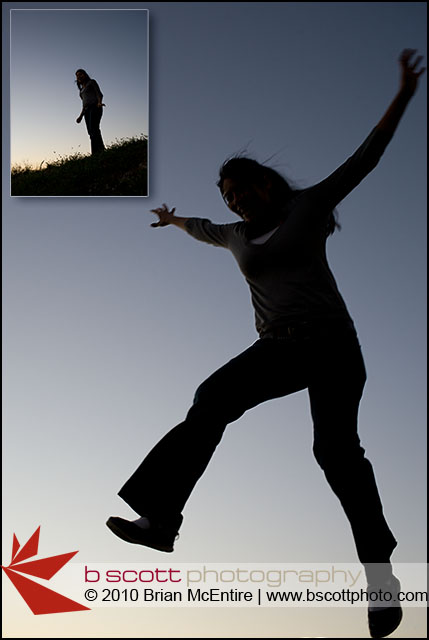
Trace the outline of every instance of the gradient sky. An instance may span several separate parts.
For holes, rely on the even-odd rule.
[[[84,119],[79,126],[75,121],[81,110],[82,104],[75,81],[75,71],[82,67],[99,83],[105,105],[101,127],[105,144],[110,145],[118,139],[148,134],[148,10],[103,9],[93,10],[87,6],[92,3],[83,3],[83,7],[73,8],[80,3],[63,3],[65,8],[54,10],[57,3],[47,3],[51,9],[37,10],[37,2],[27,11],[22,3],[11,3],[11,76],[11,163],[38,166],[44,160],[48,162],[78,152],[89,155],[90,145]]]
[[[416,48],[426,58],[426,3],[401,2],[337,3],[3,3],[3,19],[12,8],[150,9],[150,197],[141,199],[9,198],[9,116],[5,99],[3,139],[4,500],[3,558],[9,559],[13,531],[23,541],[41,524],[43,533],[41,555],[79,549],[78,562],[162,562],[166,556],[119,541],[104,525],[108,515],[133,516],[116,493],[153,445],[185,416],[199,382],[256,340],[249,291],[230,253],[198,242],[176,228],[152,229],[150,209],[165,202],[176,207],[178,215],[206,217],[220,223],[232,221],[215,185],[218,168],[225,158],[245,147],[260,162],[274,155],[269,164],[303,187],[325,178],[354,152],[386,111],[399,86],[398,58],[403,48]],[[426,81],[426,74],[377,168],[338,207],[343,229],[328,241],[328,259],[358,330],[368,374],[360,415],[360,436],[375,470],[387,520],[399,541],[394,562],[426,562]],[[185,520],[171,562],[357,562],[349,525],[312,454],[312,427],[306,391],[256,407],[231,426],[185,508]],[[205,610],[97,610],[89,615],[33,616],[8,582],[5,587],[5,637],[67,637],[110,637],[367,637],[366,612],[361,610]],[[80,106],[72,74],[81,65],[99,81],[106,101],[106,126],[114,110],[121,124],[133,120],[124,114],[123,81],[112,61],[120,47],[105,40],[103,54],[58,56],[53,70],[65,92],[62,118],[87,141],[85,131],[74,124]],[[394,637],[426,637],[425,613],[411,608]],[[9,23],[3,20],[3,96],[9,93]],[[52,96],[52,86],[36,75],[37,95]],[[136,118],[129,135],[141,132]],[[116,30],[122,44],[129,35]]]

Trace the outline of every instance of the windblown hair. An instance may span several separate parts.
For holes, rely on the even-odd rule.
[[[79,69],[75,72],[77,73],[79,72],[84,74],[86,82],[87,82],[92,79],[90,77],[84,69]],[[83,86],[82,84],[78,82],[77,78],[76,81],[76,83],[79,90],[79,91],[81,90]]]
[[[293,197],[303,190],[292,186],[283,176],[273,169],[245,156],[239,155],[226,160],[222,165],[219,171],[219,179],[216,184],[222,192],[224,179],[232,179],[240,182],[263,185],[264,181],[268,179],[271,185],[270,194],[273,204],[282,207]],[[337,213],[335,209],[329,213],[327,222],[326,233],[327,237],[332,234],[341,227],[337,219]]]

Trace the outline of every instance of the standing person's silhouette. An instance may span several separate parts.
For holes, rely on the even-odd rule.
[[[105,149],[100,129],[100,123],[103,113],[103,95],[96,80],[90,78],[86,71],[80,68],[76,72],[76,83],[78,87],[80,96],[82,100],[82,110],[75,122],[80,123],[83,117],[84,117],[91,144],[91,151],[92,155],[101,152]]]
[[[327,262],[325,248],[327,238],[336,228],[334,208],[374,169],[391,139],[424,70],[417,71],[421,57],[412,63],[413,50],[405,50],[400,57],[401,77],[400,90],[383,117],[357,151],[326,179],[308,189],[295,190],[275,171],[248,158],[237,157],[225,162],[220,171],[218,186],[227,205],[242,221],[229,224],[214,224],[207,219],[179,217],[165,205],[153,211],[160,219],[151,226],[160,227],[173,224],[199,240],[228,249],[232,252],[250,288],[259,340],[212,375],[197,389],[193,404],[184,421],[169,431],[152,450],[118,493],[140,517],[133,521],[113,516],[106,523],[115,534],[126,541],[170,552],[183,518],[181,513],[196,483],[206,468],[228,424],[240,418],[245,411],[265,401],[308,388],[314,429],[314,454],[331,487],[339,499],[350,523],[358,555],[366,570],[369,594],[379,590],[398,593],[401,585],[392,572],[390,557],[397,543],[385,519],[372,467],[360,442],[357,425],[359,404],[366,377],[361,351],[354,325]],[[400,623],[402,612],[399,605],[383,607],[369,607],[369,626],[372,637],[382,637],[392,632]]]

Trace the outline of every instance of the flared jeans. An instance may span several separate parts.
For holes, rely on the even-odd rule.
[[[95,104],[87,106],[84,115],[87,130],[91,143],[91,151],[92,155],[105,150],[105,148],[101,134],[100,128],[100,124],[103,112],[103,108]]]
[[[387,562],[397,543],[385,519],[371,463],[366,457],[358,433],[358,409],[366,378],[365,367],[357,335],[352,323],[334,328],[310,330],[286,337],[264,337],[219,369],[200,385],[185,420],[168,432],[150,452],[119,492],[119,496],[140,515],[151,516],[161,522],[180,525],[181,513],[195,485],[205,470],[228,424],[240,418],[247,410],[266,401],[308,389],[314,432],[313,453],[330,486],[338,498],[350,523],[359,559],[363,563]],[[287,470],[285,470],[285,487],[287,482]]]

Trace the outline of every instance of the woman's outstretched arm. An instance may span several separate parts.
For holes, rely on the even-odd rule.
[[[163,204],[162,207],[155,209],[151,210],[151,212],[155,213],[159,218],[158,222],[152,223],[151,226],[154,227],[160,227],[167,226],[172,224],[186,231],[185,224],[188,219],[189,218],[183,217],[174,216],[175,208],[169,210],[166,204]]]
[[[151,227],[160,227],[173,225],[185,231],[198,240],[216,246],[227,248],[229,244],[231,229],[235,224],[214,224],[209,220],[204,218],[188,217],[179,217],[174,215],[175,208],[169,210],[165,203],[159,208],[150,210],[159,217],[158,222],[152,223]]]
[[[406,108],[410,100],[414,94],[418,86],[418,80],[425,70],[425,68],[418,69],[418,68],[424,56],[418,56],[416,60],[412,64],[411,59],[417,51],[410,49],[405,49],[402,53],[399,59],[401,70],[401,78],[399,91],[384,115],[377,125],[377,129],[382,131],[389,135],[393,135]]]

